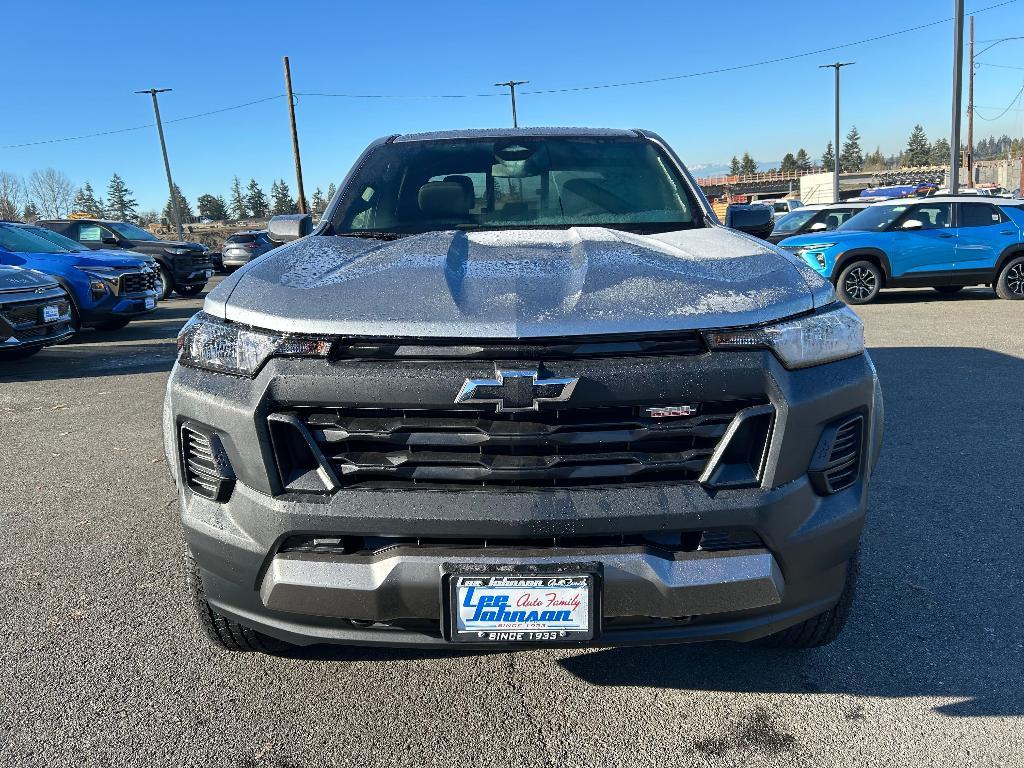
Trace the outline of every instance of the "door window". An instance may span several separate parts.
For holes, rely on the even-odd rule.
[[[927,230],[948,228],[951,224],[951,203],[937,203],[917,206],[907,214],[906,220],[915,220],[920,221],[922,225],[921,229]]]
[[[1000,210],[992,205],[980,203],[962,203],[960,207],[960,227],[983,227],[1003,223],[1003,216]]]

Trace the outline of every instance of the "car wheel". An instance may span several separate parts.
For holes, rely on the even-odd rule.
[[[873,300],[877,295],[882,286],[883,276],[878,266],[871,262],[865,261],[856,261],[844,268],[839,277],[836,287],[839,295],[845,303],[854,305],[865,304]]]
[[[175,288],[175,291],[180,295],[184,297],[193,297],[198,295],[205,287],[205,285],[194,285],[190,286],[183,286]]]
[[[789,649],[808,649],[828,645],[840,635],[848,619],[855,595],[859,571],[859,550],[848,562],[846,583],[837,604],[825,612],[786,629],[763,638],[758,642],[769,647]]]
[[[158,272],[154,286],[157,293],[157,300],[166,300],[170,295],[173,289],[173,278],[168,269],[162,265],[158,265]]]
[[[295,646],[264,634],[236,622],[222,615],[212,607],[206,597],[201,575],[191,551],[186,549],[186,564],[188,584],[199,621],[205,633],[213,644],[224,650],[235,652],[260,652],[268,654],[281,654],[293,650]]]
[[[118,318],[120,319],[109,320],[95,325],[96,329],[103,331],[114,331],[122,329],[128,325],[130,321],[130,318]]]
[[[1024,256],[1019,256],[1010,260],[1001,271],[995,285],[995,290],[999,298],[1019,300],[1024,299]]]
[[[948,295],[952,295],[957,293],[963,290],[965,286],[933,286],[934,290],[935,290],[941,294]]]
[[[32,356],[41,351],[44,347],[36,346],[37,347],[25,348],[21,348],[9,350],[0,350],[0,360],[15,360],[24,359]]]

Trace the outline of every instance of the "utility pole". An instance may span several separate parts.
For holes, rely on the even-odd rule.
[[[970,15],[969,22],[970,47],[969,52],[969,78],[967,115],[968,119],[967,142],[967,150],[968,188],[974,188],[973,152],[974,140],[974,81],[975,77],[974,16]]]
[[[954,0],[954,49],[952,106],[950,181],[949,185],[950,193],[954,195],[959,191],[961,111],[962,101],[963,28],[964,16],[964,0]]]
[[[833,202],[840,203],[840,71],[842,67],[849,66],[856,62],[837,62],[832,64],[820,65],[819,68],[833,68],[835,72],[835,102],[834,151],[833,194]]]
[[[151,88],[151,89],[136,91],[137,94],[151,94],[162,152],[171,203],[175,221],[176,235],[179,241],[183,239],[183,232],[180,209],[171,173],[158,103],[157,93],[171,92],[171,88],[159,89]]]
[[[508,87],[510,90],[512,111],[513,125],[514,128],[518,128],[516,105],[515,87],[519,85],[526,84],[530,81],[519,81],[511,80],[509,81],[495,84],[496,87]]]
[[[290,119],[290,123],[297,182],[298,209],[301,214],[307,214],[304,191],[295,113],[289,60],[288,56],[283,56],[283,62]]]

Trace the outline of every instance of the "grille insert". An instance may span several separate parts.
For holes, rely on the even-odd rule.
[[[122,275],[120,279],[121,283],[120,288],[121,293],[137,293],[155,290],[156,284],[156,273],[151,271],[149,272],[133,272]]]
[[[42,324],[42,306],[57,306],[60,317],[65,318],[69,315],[70,309],[69,303],[64,299],[54,300],[50,300],[26,302],[8,306],[0,310],[0,314],[6,322],[16,330],[38,326],[48,328]]]
[[[305,408],[290,410],[283,415],[303,425],[336,477],[338,487],[369,486],[383,487],[436,486],[564,487],[607,484],[696,482],[738,412],[755,404],[748,400],[701,403],[693,417],[658,419],[648,416],[643,407],[554,408],[522,413],[500,413],[485,409],[419,410],[415,409]]]

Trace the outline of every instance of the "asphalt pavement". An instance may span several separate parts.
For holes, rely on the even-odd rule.
[[[182,569],[183,538],[161,445],[160,410],[176,332],[202,301],[175,299],[118,333],[84,332],[73,342],[0,369],[0,766],[79,766],[164,765],[304,768],[357,765],[456,766],[1004,766],[1024,764],[1024,555],[1022,477],[1024,443],[1024,302],[998,301],[988,289],[972,289],[950,299],[928,290],[892,292],[860,312],[886,396],[887,441],[872,488],[860,591],[849,626],[835,645],[814,651],[786,652],[729,644],[621,650],[537,650],[484,654],[317,648],[286,658],[222,653],[208,644],[193,616]]]

